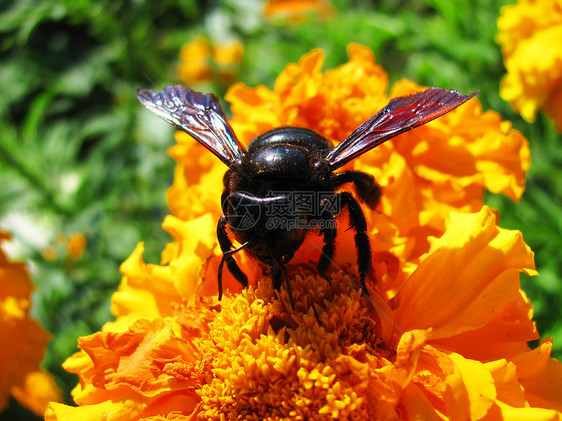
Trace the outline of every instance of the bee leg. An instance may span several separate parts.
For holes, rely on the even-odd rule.
[[[283,277],[285,278],[289,300],[292,309],[295,310],[295,306],[293,301],[291,288],[288,273],[286,266],[282,263],[275,259],[274,264],[271,268],[272,280],[274,289],[279,290],[283,282]]]
[[[281,267],[281,268],[285,277],[287,287],[287,291],[289,299],[290,304],[292,309],[295,310],[295,307],[292,295],[291,287],[287,269],[286,268],[283,264]]]
[[[222,300],[222,273],[225,260],[229,270],[236,280],[241,283],[243,287],[247,287],[248,283],[247,277],[238,266],[232,255],[246,247],[250,243],[248,242],[235,249],[232,249],[233,245],[228,236],[226,229],[226,218],[223,214],[219,219],[217,227],[217,236],[223,255],[218,271],[218,290],[219,300]]]
[[[331,181],[334,189],[346,183],[353,183],[358,197],[360,201],[366,204],[369,208],[374,209],[379,203],[382,192],[381,187],[375,182],[374,177],[366,173],[358,171],[347,171],[340,173],[333,173]]]
[[[358,271],[359,272],[363,295],[368,295],[366,287],[366,278],[372,271],[372,262],[371,247],[367,230],[367,226],[364,214],[360,206],[350,192],[342,192],[337,195],[340,199],[341,209],[347,208],[350,226],[350,228],[356,232],[354,237],[357,255]]]
[[[279,266],[275,265],[276,266],[272,266],[270,271],[272,279],[272,283],[275,290],[279,290],[282,285],[283,281],[282,276],[282,272]]]
[[[335,251],[335,242],[337,234],[337,229],[334,227],[328,227],[321,229],[321,233],[323,236],[324,241],[324,245],[322,249],[321,255],[317,264],[317,270],[319,275],[325,279],[330,283],[331,279],[326,275],[326,273],[332,263]],[[331,221],[335,221],[333,217],[330,219],[325,219],[326,222]]]

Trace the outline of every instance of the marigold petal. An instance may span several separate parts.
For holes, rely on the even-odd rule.
[[[515,364],[504,359],[493,361],[485,363],[486,370],[489,370],[491,375],[492,375],[497,395],[497,400],[514,407],[524,407],[528,405],[524,394],[524,390],[519,381]]]
[[[133,253],[121,266],[120,271],[124,275],[118,291],[113,294],[112,301],[112,314],[119,316],[125,315],[130,318],[147,318],[164,317],[173,315],[174,309],[171,303],[180,301],[181,297],[172,287],[173,283],[168,268],[144,263],[142,255],[144,248],[142,243],[139,243]]]
[[[522,354],[514,359],[520,381],[525,390],[525,397],[532,406],[542,408],[551,409],[562,412],[562,363],[559,361],[550,357],[552,349],[552,338],[548,338],[543,340],[540,346],[535,349]]]
[[[174,254],[166,256],[166,260],[169,260],[169,267],[174,275],[174,285],[184,299],[189,300],[196,295],[196,287],[200,280],[200,275],[201,267],[206,260],[213,256],[216,245],[216,221],[210,213],[206,213],[201,217],[186,221],[170,216],[165,217],[162,227],[176,239]]]
[[[412,383],[405,388],[401,401],[401,405],[403,406],[408,419],[417,420],[436,421],[442,419],[437,413],[435,408],[432,403],[422,391]]]
[[[299,99],[311,97],[315,95],[317,86],[314,82],[320,77],[320,71],[325,58],[323,50],[319,49],[315,49],[301,57],[298,63],[291,63],[281,72],[276,81],[274,87],[274,92],[278,93],[283,100],[289,93],[296,98],[290,98],[293,103],[297,104]]]
[[[468,358],[484,361],[488,361],[503,358],[511,358],[529,350],[527,342],[540,338],[532,318],[533,312],[530,302],[521,289],[518,295],[499,311],[493,317],[487,324],[476,330],[465,331],[457,335],[432,341],[433,345],[448,349],[452,349]]]
[[[418,359],[422,348],[426,343],[431,334],[431,330],[414,330],[405,332],[401,337],[396,350],[396,359],[394,365],[387,368],[389,370],[394,373],[400,375],[392,375],[393,381],[397,382],[403,388],[405,388],[409,382],[417,366]]]
[[[455,366],[454,373],[450,375],[445,379],[446,385],[444,396],[450,418],[455,419],[471,419],[475,420],[482,419],[488,412],[492,410],[497,396],[493,378],[490,373],[483,364],[477,361],[466,359],[458,354],[453,353],[449,355]]]
[[[74,400],[84,407],[91,407],[95,413],[105,401],[124,402],[123,413],[119,412],[116,416],[128,415],[129,419],[149,419],[152,415],[170,413],[189,415],[194,411],[199,401],[195,391],[195,385],[201,382],[201,373],[194,371],[196,361],[200,358],[199,351],[184,336],[196,337],[201,335],[201,329],[208,324],[207,318],[192,308],[165,324],[161,319],[154,322],[138,320],[131,324],[128,330],[123,332],[104,331],[80,339],[79,344],[83,351],[74,355],[64,363],[64,368],[79,375],[81,383],[73,392]]]
[[[527,407],[523,408],[519,407],[515,407],[507,405],[502,402],[496,402],[502,413],[497,415],[498,420],[499,418],[512,421],[558,421],[562,420],[562,414],[556,411],[540,408],[534,408]]]
[[[220,196],[223,189],[223,178],[226,168],[223,163],[185,132],[176,132],[176,137],[178,144],[170,148],[169,153],[178,163],[175,171],[174,182],[167,192],[166,199],[168,206],[174,215],[183,220],[193,219],[210,212],[218,216],[221,212]]]
[[[233,118],[230,123],[241,142],[246,145],[256,136],[276,127],[282,126],[279,115],[275,111],[280,105],[278,95],[264,86],[259,86],[255,88],[248,87],[241,83],[235,83],[230,87],[224,98],[231,104],[231,110],[233,113]],[[236,118],[241,115],[245,116],[242,118]],[[260,109],[260,113],[255,111]]]
[[[475,214],[452,214],[449,223],[449,228],[441,238],[433,242],[431,250],[421,261],[418,267],[398,294],[400,305],[395,314],[395,321],[403,330],[433,328],[433,339],[451,336],[468,330],[480,328],[491,320],[495,313],[502,308],[519,293],[519,271],[523,270],[529,273],[534,273],[533,254],[524,242],[519,232],[500,229],[495,224],[495,215],[485,206],[481,211]]]
[[[78,419],[85,421],[97,421],[101,420],[122,421],[129,421],[134,419],[142,410],[144,406],[132,401],[114,401],[108,400],[98,404],[78,407],[74,407],[52,402],[48,406],[45,413],[45,421],[74,421]]]
[[[118,292],[114,293],[112,312],[115,316],[124,315],[131,317],[143,317],[148,318],[173,316],[177,309],[176,304],[185,299],[189,300],[197,294],[197,286],[201,280],[201,267],[214,253],[216,246],[215,232],[216,223],[209,213],[187,222],[171,216],[166,217],[162,227],[178,240],[170,245],[163,253],[163,266],[147,264],[142,259],[143,245],[139,244],[133,253],[121,266],[121,271],[124,276]]]

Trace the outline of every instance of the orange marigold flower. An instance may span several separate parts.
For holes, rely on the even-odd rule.
[[[48,402],[63,400],[60,391],[55,384],[51,375],[43,372],[38,371],[50,335],[30,315],[30,298],[33,286],[25,265],[21,263],[11,262],[0,247],[0,360],[2,367],[0,378],[0,412],[6,407],[10,394],[22,404],[41,416]],[[0,242],[11,238],[9,234],[0,230]]]
[[[175,219],[166,229],[181,237],[183,246],[169,252],[169,262],[162,266],[144,264],[137,253],[122,266],[126,284],[116,296],[118,320],[105,326],[101,332],[79,340],[81,351],[66,362],[65,369],[79,375],[80,383],[73,393],[79,408],[52,403],[47,412],[46,420],[97,420],[102,415],[116,420],[181,419],[377,419],[479,419],[484,418],[557,419],[562,413],[562,364],[550,358],[551,341],[546,341],[534,351],[526,343],[537,338],[531,307],[519,285],[519,271],[535,274],[533,256],[519,232],[497,228],[494,214],[485,207],[478,213],[450,213],[444,236],[431,241],[431,246],[392,301],[383,299],[371,288],[369,300],[355,287],[357,272],[352,268],[334,272],[330,284],[302,265],[291,270],[295,311],[291,310],[286,288],[276,293],[267,277],[237,295],[226,295],[220,304],[214,295],[183,296],[180,292],[185,266],[202,267],[199,259],[210,252],[204,244],[210,234],[190,231],[204,221],[185,222]],[[203,272],[203,282],[216,279],[209,268]],[[551,380],[546,388],[542,375]],[[193,251],[198,258],[189,260]]]
[[[215,44],[202,37],[199,37],[184,46],[180,53],[180,64],[178,72],[181,80],[185,83],[189,85],[210,81],[216,79],[224,83],[229,84],[236,80],[237,74],[237,65],[241,62],[243,54],[243,46],[239,41],[234,40],[221,44]]]
[[[539,108],[553,119],[557,130],[562,132],[562,54],[562,1],[558,0],[519,0],[516,4],[503,7],[498,22],[498,32],[496,40],[501,46],[507,73],[501,83],[500,94],[526,121],[533,122]]]
[[[366,211],[373,247],[373,264],[377,282],[368,284],[370,298],[360,295],[353,235],[342,222],[338,229],[338,246],[329,282],[319,277],[310,262],[317,262],[322,244],[320,236],[310,235],[288,266],[295,307],[292,311],[285,285],[277,292],[255,263],[240,252],[235,258],[252,283],[245,291],[225,270],[223,301],[217,301],[217,271],[222,254],[215,238],[225,166],[186,134],[177,134],[178,143],[170,152],[178,162],[174,184],[166,196],[173,215],[166,218],[162,227],[175,239],[164,249],[160,265],[146,264],[142,257],[142,243],[122,266],[123,281],[114,296],[112,312],[118,319],[105,325],[101,332],[79,339],[80,351],[64,363],[65,369],[79,376],[80,382],[73,392],[78,408],[53,403],[46,412],[46,420],[97,420],[103,417],[118,420],[232,419],[267,420],[294,419],[480,419],[487,418],[559,419],[562,411],[562,364],[550,357],[552,342],[548,338],[532,351],[526,343],[539,337],[532,319],[532,306],[519,285],[519,272],[535,275],[533,255],[519,232],[497,228],[495,214],[480,202],[484,188],[518,198],[522,192],[529,156],[526,140],[493,112],[483,112],[477,101],[473,100],[446,116],[382,146],[351,163],[358,169],[372,172],[385,189],[385,197],[377,211]],[[324,73],[319,70],[324,56],[316,50],[282,72],[273,91],[263,87],[252,89],[237,84],[228,92],[234,114],[233,127],[243,142],[275,126],[290,125],[311,128],[337,143],[387,103],[387,76],[366,47],[351,45],[349,63]],[[400,81],[393,89],[418,90],[417,86]]]

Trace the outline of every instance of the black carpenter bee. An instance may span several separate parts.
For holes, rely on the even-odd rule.
[[[392,99],[387,105],[335,147],[327,139],[308,129],[293,127],[280,127],[257,136],[244,149],[236,137],[217,98],[211,94],[204,94],[179,85],[165,87],[160,93],[142,89],[137,91],[137,97],[144,106],[163,119],[189,134],[218,157],[229,168],[224,177],[224,191],[221,198],[223,214],[218,221],[217,236],[223,255],[219,268],[218,279],[219,300],[222,296],[222,273],[225,262],[230,272],[245,288],[248,284],[247,277],[238,266],[233,255],[244,248],[262,263],[271,274],[275,289],[279,289],[285,277],[290,303],[294,308],[286,266],[303,242],[307,233],[312,229],[322,235],[324,243],[317,267],[318,273],[325,278],[334,256],[336,235],[335,217],[343,210],[347,210],[350,228],[354,231],[358,268],[363,294],[367,294],[366,280],[371,271],[371,249],[365,217],[359,204],[352,194],[346,191],[336,192],[343,184],[352,183],[359,200],[374,209],[380,200],[381,189],[372,176],[360,171],[333,172],[345,164],[389,139],[426,123],[447,113],[475,96],[479,91],[464,96],[454,90],[431,88],[415,94]],[[241,245],[234,249],[226,228]]]

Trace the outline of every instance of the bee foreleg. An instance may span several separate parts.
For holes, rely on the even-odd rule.
[[[233,256],[232,255],[246,247],[249,243],[248,242],[235,249],[232,249],[233,245],[228,236],[226,229],[226,218],[223,214],[219,219],[217,227],[217,236],[223,255],[218,271],[218,289],[219,301],[222,297],[222,273],[225,260],[229,270],[236,280],[241,283],[243,287],[247,287],[248,283],[247,277],[238,266]]]

